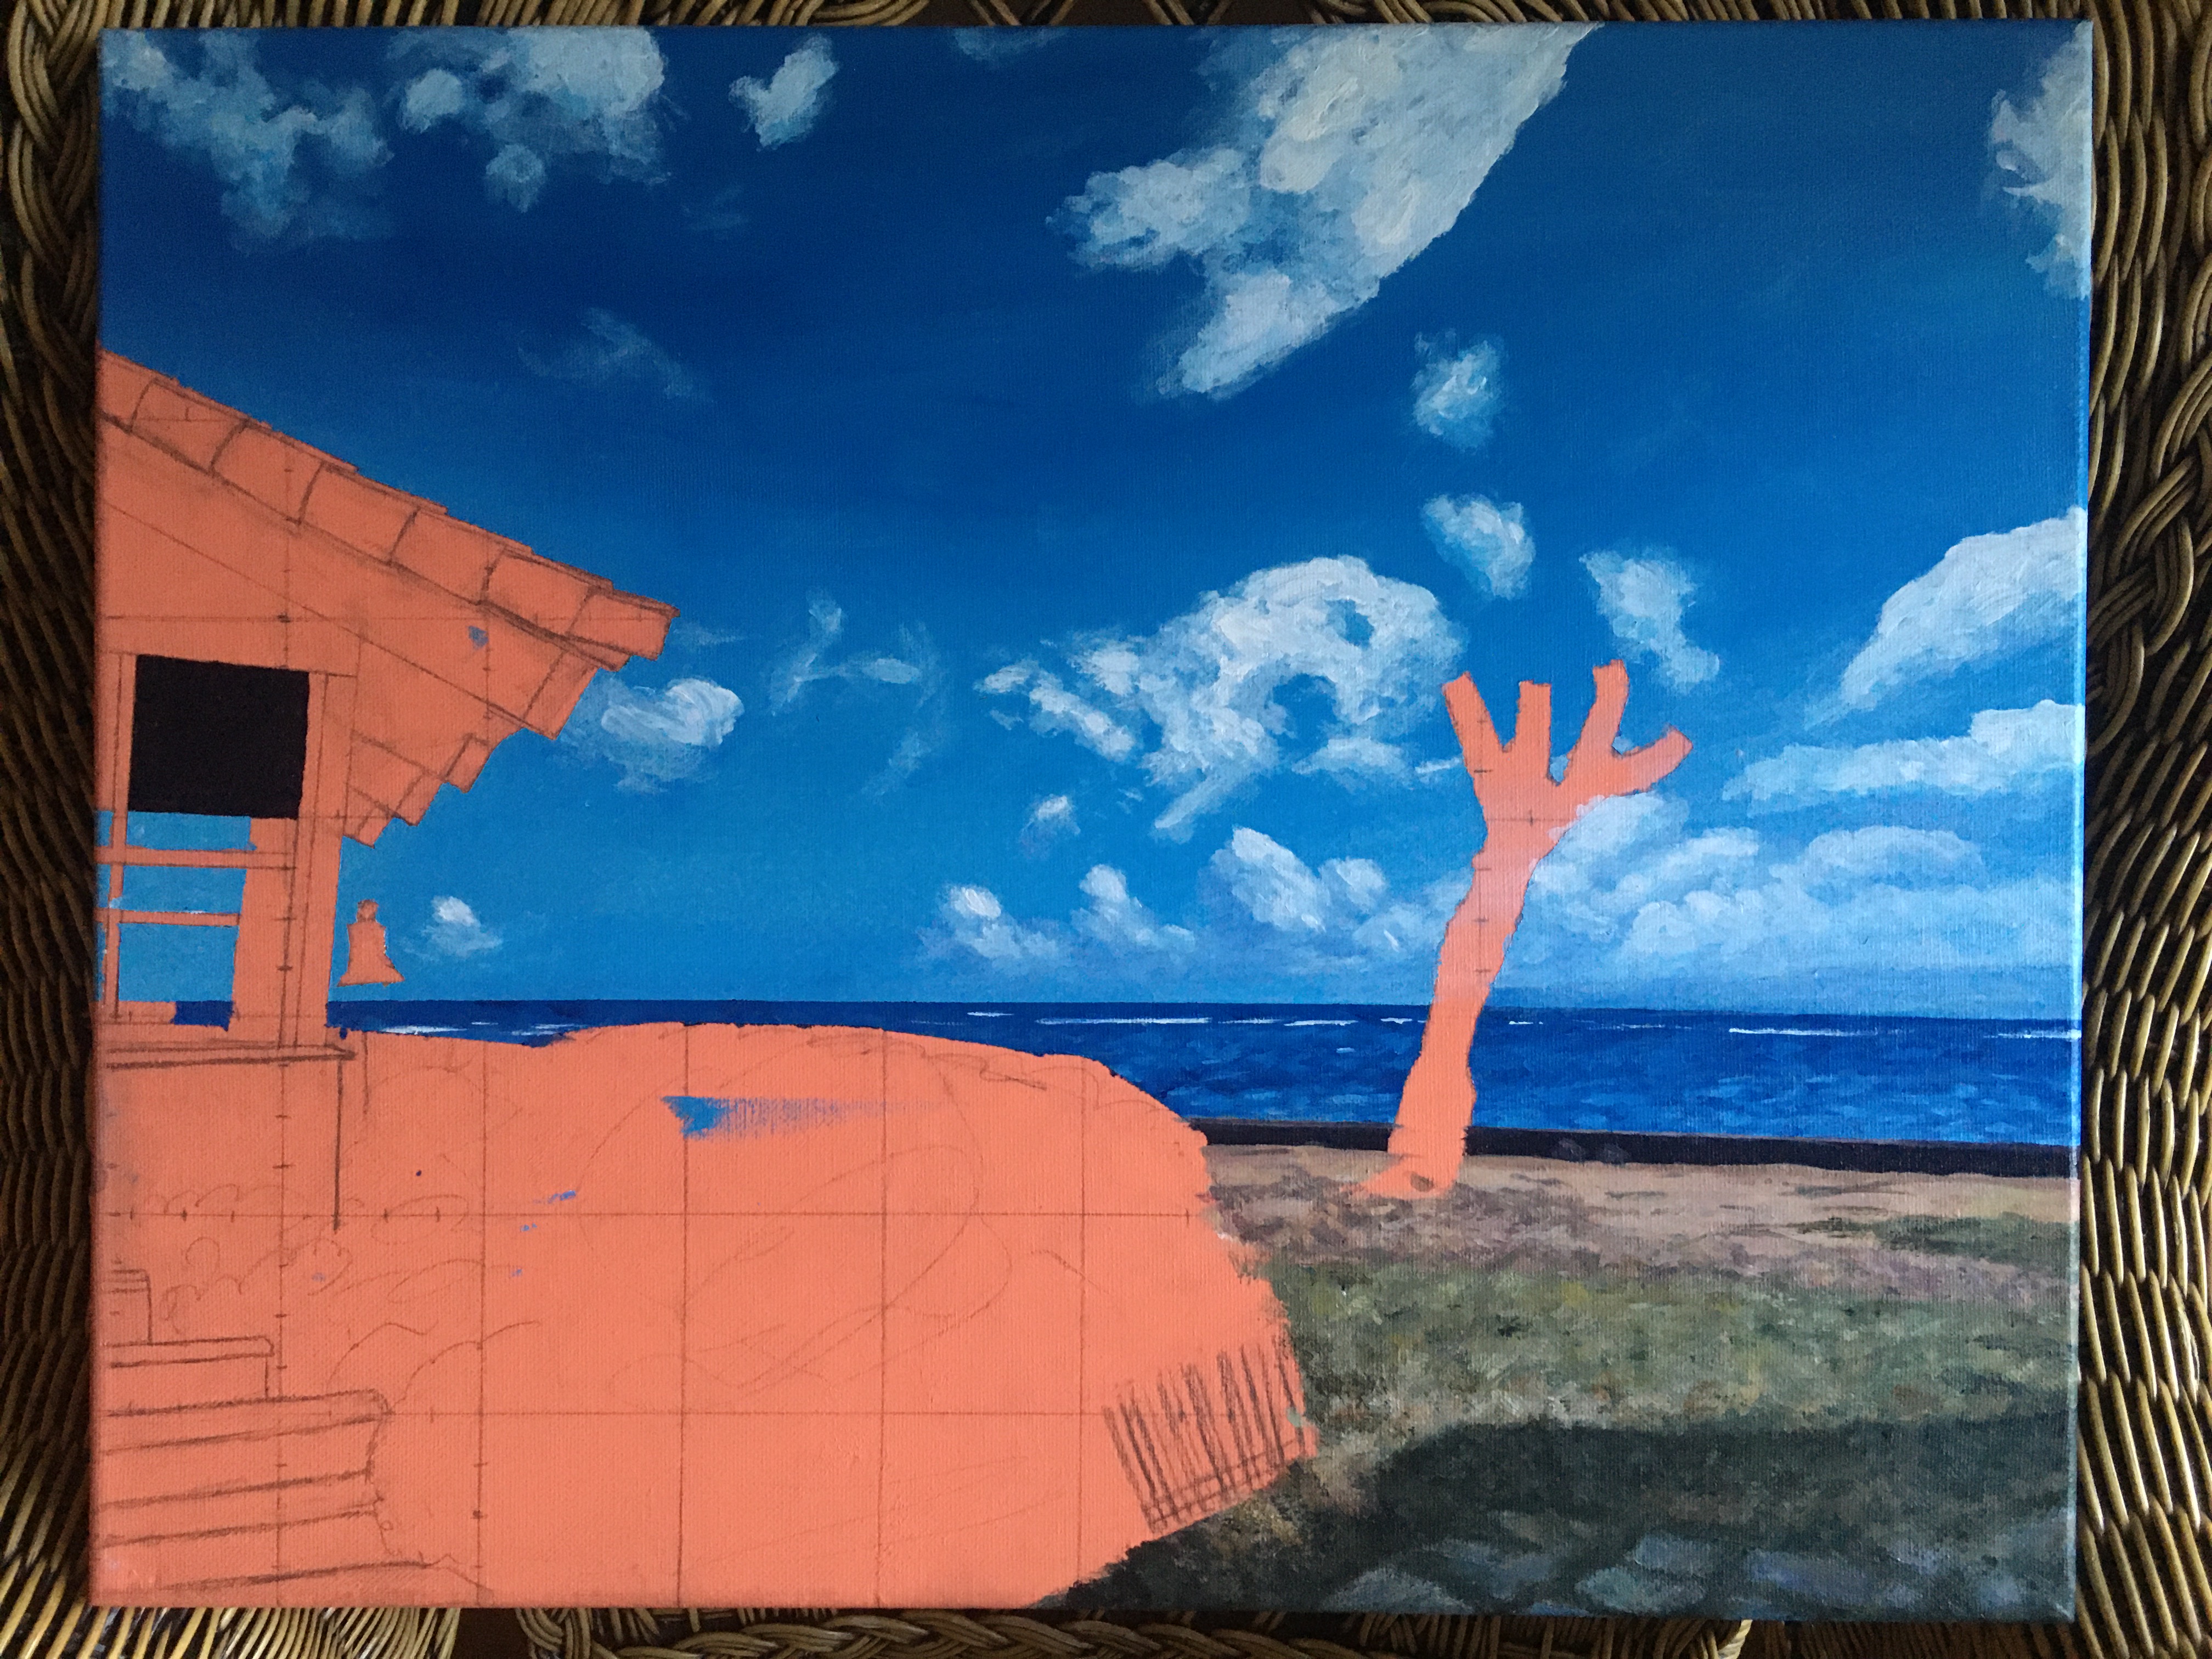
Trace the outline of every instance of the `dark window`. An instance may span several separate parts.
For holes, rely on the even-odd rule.
[[[143,655],[137,659],[127,806],[131,811],[265,818],[296,818],[301,804],[307,732],[308,676],[304,672]]]

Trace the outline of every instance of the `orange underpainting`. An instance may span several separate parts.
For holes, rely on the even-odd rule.
[[[1626,665],[1617,659],[1594,670],[1595,699],[1560,777],[1552,775],[1550,685],[1522,683],[1513,738],[1502,744],[1474,681],[1464,674],[1443,687],[1443,699],[1483,815],[1485,842],[1472,860],[1472,882],[1443,933],[1435,990],[1418,1056],[1409,1071],[1389,1146],[1393,1163],[1364,1185],[1378,1196],[1429,1197],[1450,1190],[1462,1167],[1477,1097],[1468,1060],[1480,1015],[1500,971],[1534,870],[1583,810],[1598,799],[1646,790],[1670,773],[1690,752],[1690,741],[1672,727],[1651,744],[1622,753],[1615,746],[1629,691]]]
[[[1281,1306],[1214,1215],[1200,1133],[1097,1063],[853,1028],[654,1024],[584,1030],[542,1048],[334,1028],[329,1021],[339,842],[421,817],[442,783],[466,789],[507,735],[557,732],[594,673],[658,652],[673,611],[478,529],[118,356],[100,362],[99,803],[106,811],[94,1127],[98,1172],[93,1594],[104,1603],[1030,1603],[1266,1486],[1316,1448]],[[130,819],[198,789],[159,777],[163,734],[202,717],[177,686],[216,706],[303,709],[304,734],[240,849],[188,852],[138,844]],[[167,925],[235,928],[235,981],[228,1028],[176,1024],[173,1008],[121,994],[125,929]],[[131,908],[123,878],[144,866],[243,871],[237,912],[169,915]],[[373,908],[348,923],[352,978],[390,975]]]

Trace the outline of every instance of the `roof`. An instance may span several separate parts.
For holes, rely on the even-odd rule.
[[[136,639],[175,617],[179,656],[219,650],[221,660],[288,659],[287,631],[306,614],[358,638],[345,832],[372,843],[392,817],[416,823],[442,782],[468,788],[495,744],[521,728],[557,735],[595,672],[659,653],[674,607],[617,590],[607,580],[538,555],[522,544],[451,516],[438,504],[364,477],[353,466],[117,354],[100,354],[103,626],[119,626],[114,595],[151,580],[156,562],[167,605],[131,620]]]

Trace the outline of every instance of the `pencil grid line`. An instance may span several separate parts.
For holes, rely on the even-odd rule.
[[[675,1581],[678,1603],[683,1604],[686,1559],[684,1534],[688,1454],[688,1386],[690,1369],[690,1319],[691,1296],[690,1266],[690,1137],[680,1137],[679,1153],[682,1162],[683,1218],[680,1225],[678,1297],[678,1455],[676,1472],[676,1520]],[[690,1095],[690,1027],[684,1028],[681,1062],[683,1093]]]
[[[480,1605],[487,1595],[485,1554],[486,1408],[489,1235],[491,1218],[487,1207],[480,1211],[478,1231],[477,1335],[477,1398],[475,1419],[476,1461],[472,1515],[474,1545],[474,1587]],[[478,1168],[480,1205],[489,1206],[489,1112],[488,1109],[479,1115]],[[476,1055],[478,1098],[489,1102],[489,1049],[480,1049]]]
[[[889,1035],[878,1032],[878,1429],[876,1468],[874,1578],[872,1600],[881,1606],[886,1527],[884,1512],[886,1455],[888,1431],[888,1341],[890,1297],[888,1256],[888,1227],[890,1214],[889,1152]]]

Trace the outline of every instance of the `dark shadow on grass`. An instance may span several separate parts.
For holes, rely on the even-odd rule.
[[[1733,1617],[2054,1620],[2071,1617],[2073,1583],[2069,1474],[2074,1461],[2072,1419],[2059,1401],[2047,1411],[1973,1421],[1948,1419],[1792,1431],[1744,1431],[1709,1425],[1663,1432],[1534,1425],[1453,1429],[1409,1448],[1382,1466],[1359,1509],[1335,1501],[1302,1466],[1256,1500],[1134,1551],[1107,1572],[1055,1600],[1065,1606],[1332,1608],[1341,1611],[1699,1613]]]

